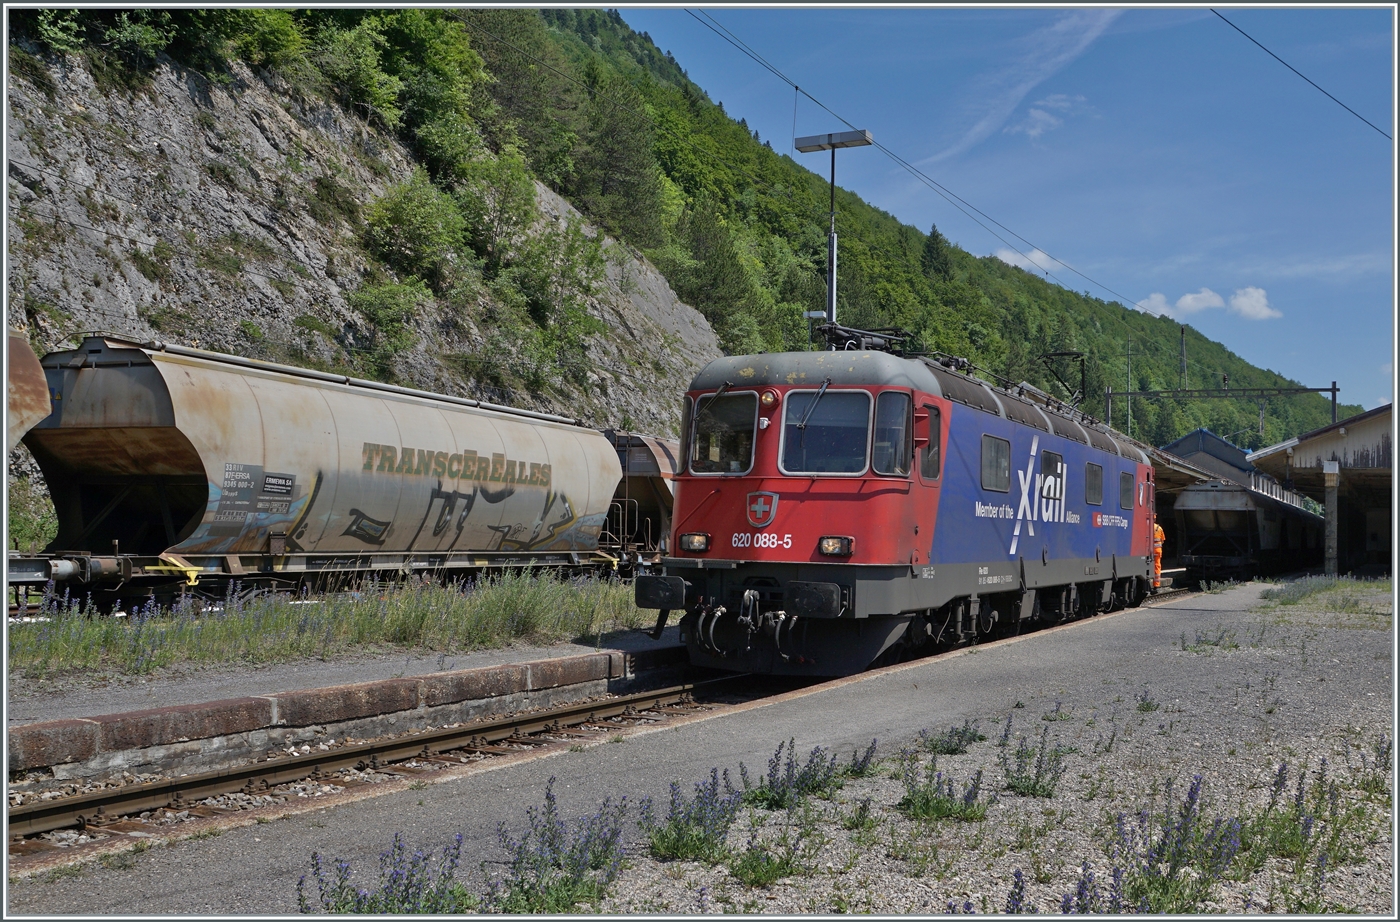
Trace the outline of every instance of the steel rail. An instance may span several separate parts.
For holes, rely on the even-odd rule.
[[[334,771],[434,755],[458,749],[476,749],[522,735],[587,724],[684,701],[697,692],[751,677],[747,675],[735,675],[542,711],[470,723],[460,727],[424,731],[389,740],[356,744],[331,751],[317,752],[108,790],[9,807],[8,814],[9,835],[31,835],[74,826],[101,826],[122,816],[174,805],[192,806],[191,801],[239,791],[260,791]]]

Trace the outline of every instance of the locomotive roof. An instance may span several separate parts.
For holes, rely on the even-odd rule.
[[[714,390],[727,383],[732,390],[769,385],[819,385],[829,377],[832,385],[852,385],[908,387],[931,393],[1010,420],[1071,439],[1143,463],[1150,463],[1145,446],[1077,412],[1069,413],[1042,395],[1017,394],[921,358],[902,358],[886,352],[849,350],[775,353],[723,357],[710,362],[693,377],[689,390]]]
[[[814,351],[732,356],[715,359],[698,372],[690,386],[692,390],[716,389],[728,382],[731,389],[768,385],[809,385],[816,387],[829,377],[833,385],[881,385],[910,387],[942,396],[942,390],[930,369],[922,364],[877,351]]]

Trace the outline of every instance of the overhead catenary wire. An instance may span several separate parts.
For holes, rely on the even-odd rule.
[[[1393,140],[1390,135],[1325,90],[1312,80],[1303,74],[1272,51],[1214,9],[1209,10],[1224,22],[1273,58],[1334,102],[1379,133],[1388,140]]]

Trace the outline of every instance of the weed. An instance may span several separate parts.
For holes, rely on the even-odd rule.
[[[726,783],[723,794],[718,770],[713,768],[709,781],[695,783],[693,797],[688,801],[682,793],[678,782],[671,782],[669,809],[664,819],[658,820],[655,816],[650,798],[643,800],[640,805],[640,827],[648,839],[651,854],[660,860],[692,859],[715,863],[724,858],[728,831],[740,807],[743,795]]]
[[[1123,900],[1123,889],[1124,873],[1120,867],[1113,868],[1109,893],[1105,898],[1086,860],[1081,866],[1074,893],[1066,893],[1062,898],[1060,911],[1063,915],[1098,913],[1120,914],[1124,911]],[[1013,886],[1013,893],[1015,890],[1017,881]]]
[[[241,332],[250,340],[254,342],[261,341],[265,336],[263,330],[255,323],[249,320],[244,319],[239,321],[238,325]]]
[[[1216,650],[1231,650],[1238,649],[1239,645],[1236,641],[1236,633],[1219,624],[1216,632],[1213,636],[1209,631],[1196,630],[1194,643],[1187,643],[1185,631],[1181,633],[1180,644],[1183,652],[1202,653],[1210,653]]]
[[[1053,710],[1042,715],[1042,720],[1053,722],[1057,721],[1068,720],[1072,718],[1072,711],[1062,711],[1061,702],[1057,701]]]
[[[910,836],[906,830],[901,830],[891,826],[890,831],[890,838],[887,855],[896,860],[907,862],[911,876],[919,877],[924,875],[937,859],[938,849],[936,842],[930,837],[920,836]]]
[[[1124,864],[1121,891],[1128,902],[1142,912],[1178,914],[1201,911],[1204,903],[1211,898],[1218,881],[1230,868],[1241,848],[1241,824],[1237,818],[1216,818],[1207,825],[1201,800],[1202,776],[1195,775],[1181,806],[1169,810],[1159,825],[1155,825],[1148,810],[1142,809],[1133,822],[1120,812],[1115,819],[1114,856]],[[1168,781],[1166,799],[1170,802],[1172,783]]]
[[[135,867],[136,863],[135,854],[131,851],[124,851],[120,852],[109,853],[99,856],[99,863],[108,870],[126,870]]]
[[[293,325],[299,328],[322,334],[329,339],[335,339],[335,330],[327,323],[312,315],[303,314],[296,317],[293,321]]]
[[[769,810],[786,809],[807,796],[828,794],[841,786],[841,773],[837,766],[837,758],[834,753],[828,758],[825,750],[818,746],[812,750],[805,765],[799,769],[795,753],[795,738],[785,743],[781,743],[769,761],[767,775],[756,784],[751,782],[746,766],[741,762],[739,768],[743,789],[743,802]],[[788,754],[784,760],[785,746]]]
[[[487,902],[505,912],[538,914],[568,912],[581,902],[598,903],[620,871],[623,855],[621,837],[626,798],[615,804],[607,797],[596,812],[571,826],[559,817],[552,776],[546,786],[544,807],[527,809],[528,828],[518,839],[511,836],[503,822],[498,828],[498,840],[509,856],[505,880],[493,880]]]
[[[878,764],[874,759],[877,748],[877,740],[873,738],[870,745],[863,754],[853,749],[850,763],[844,767],[843,772],[848,777],[866,777],[874,773]]]
[[[768,846],[751,839],[749,844],[730,861],[729,868],[731,874],[742,883],[750,887],[766,886],[777,880],[801,872],[801,867],[795,863],[788,854],[771,850]]]
[[[1007,788],[1015,793],[1023,796],[1052,797],[1064,770],[1063,752],[1057,747],[1051,749],[1048,738],[1048,727],[1042,729],[1039,747],[1029,746],[1024,737],[1019,739],[1015,752],[1010,757],[1004,752],[999,755],[999,761],[1005,775]]]
[[[841,817],[840,823],[843,828],[852,831],[861,831],[874,829],[880,822],[879,816],[873,814],[871,809],[872,803],[872,798],[864,798],[857,802],[856,808],[850,813]]]
[[[1025,900],[1025,884],[1024,875],[1019,867],[1013,873],[1013,882],[1008,894],[1004,909],[1004,913],[1008,915],[1037,914],[1037,909],[1032,906],[1027,906]]]
[[[170,281],[172,275],[170,261],[174,254],[173,246],[162,240],[158,240],[152,247],[149,253],[140,249],[133,249],[129,254],[132,263],[144,277],[153,282],[161,283]]]
[[[1160,703],[1153,699],[1147,689],[1145,689],[1136,696],[1136,710],[1143,713],[1148,713],[1156,711],[1160,708]]]
[[[1359,789],[1370,794],[1386,795],[1390,792],[1389,775],[1393,751],[1393,740],[1382,734],[1373,744],[1370,753],[1362,752],[1362,771],[1357,783]]]
[[[965,753],[971,744],[987,739],[980,733],[975,723],[966,720],[962,728],[950,727],[948,731],[935,735],[930,734],[926,729],[919,732],[919,737],[922,748],[935,755],[952,755]]]
[[[954,781],[936,768],[936,755],[921,773],[914,752],[906,750],[902,759],[905,795],[896,807],[912,819],[931,820],[949,818],[964,821],[980,821],[985,817],[990,801],[981,799],[982,770],[978,770],[971,780],[964,786],[961,795],[955,793]]]
[[[436,870],[421,850],[409,856],[401,834],[396,834],[389,849],[381,854],[378,885],[375,889],[359,888],[349,882],[352,874],[350,863],[342,860],[336,862],[334,876],[330,877],[323,868],[321,856],[313,851],[311,875],[317,886],[317,902],[321,910],[328,913],[386,914],[429,913],[459,913],[480,911],[480,901],[455,879],[463,838],[459,832],[451,844],[445,847]],[[307,876],[303,875],[297,883],[298,908],[303,913],[313,912],[313,904],[306,891]]]
[[[210,160],[205,163],[204,167],[207,174],[217,183],[233,191],[242,191],[243,187],[239,180],[237,172],[235,167],[222,160]]]

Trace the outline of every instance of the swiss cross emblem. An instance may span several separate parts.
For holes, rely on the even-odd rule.
[[[762,528],[772,523],[775,516],[779,498],[776,493],[766,492],[755,492],[748,494],[748,521],[754,528]]]

